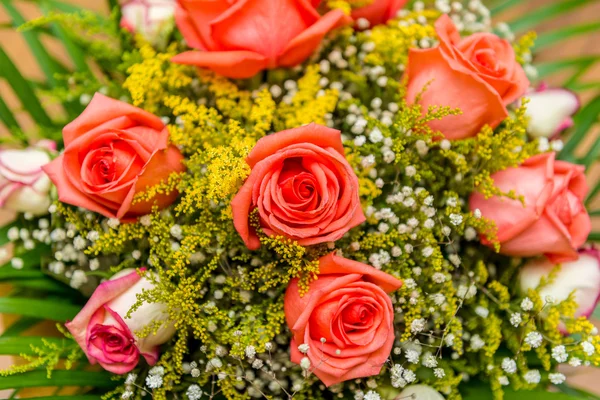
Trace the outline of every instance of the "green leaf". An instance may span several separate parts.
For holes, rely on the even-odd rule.
[[[19,125],[17,121],[8,107],[4,100],[0,96],[0,121],[10,130],[18,130],[20,129]]]
[[[6,329],[4,331],[0,337],[18,336],[22,333],[35,325],[41,321],[36,318],[26,317],[22,317],[15,322]]]
[[[0,378],[0,389],[23,388],[27,388],[51,386],[91,386],[99,388],[111,388],[116,386],[117,382],[111,380],[112,374],[105,371],[94,372],[86,371],[71,371],[59,370],[53,371],[50,379],[48,380],[46,370],[42,371],[33,371]]]
[[[577,113],[574,118],[574,123],[575,129],[572,135],[568,139],[563,149],[559,154],[559,158],[568,161],[574,161],[575,159],[574,153],[577,147],[586,136],[594,124],[598,121],[598,117],[600,114],[600,96],[598,96],[592,100]]]
[[[30,317],[45,319],[62,322],[72,319],[81,310],[81,306],[72,304],[62,301],[53,301],[46,299],[37,299],[13,297],[2,297],[0,300],[0,313],[15,314]]]
[[[0,336],[0,354],[7,355],[15,355],[26,354],[31,355],[35,354],[30,346],[43,347],[45,342],[59,346],[68,339],[61,338],[30,336],[18,336],[8,337]]]
[[[20,73],[12,61],[0,46],[0,76],[3,76],[21,102],[24,108],[39,125],[52,126],[52,121],[42,106],[31,85]]]
[[[9,265],[4,265],[6,266],[0,267],[0,282],[5,281],[15,280],[30,279],[41,279],[46,276],[38,269],[21,269],[19,270],[15,269]]]
[[[40,41],[36,32],[34,31],[24,31],[22,34],[51,87],[55,87],[57,83],[55,75],[66,71],[65,67],[57,64],[55,60],[50,56],[45,47]],[[26,22],[25,18],[21,15],[11,2],[3,2],[3,5],[13,22],[13,26],[16,28]]]
[[[543,78],[548,76],[559,72],[565,69],[572,68],[579,70],[589,67],[600,60],[600,56],[596,55],[591,55],[589,56],[585,56],[573,58],[565,59],[544,63],[537,64],[536,67],[538,72],[539,78]]]
[[[51,278],[46,277],[42,279],[31,279],[19,280],[11,282],[14,286],[18,287],[22,287],[32,289],[38,291],[60,293],[60,294],[67,295],[77,294],[79,292],[74,292],[70,287]]]
[[[595,242],[600,242],[600,232],[592,232],[588,237],[588,241]]]
[[[540,50],[546,47],[551,46],[559,42],[572,38],[576,36],[585,34],[600,30],[600,22],[594,22],[577,25],[573,25],[562,28],[541,34],[536,39],[534,47],[535,50]]]
[[[517,18],[509,23],[510,26],[514,32],[523,31],[529,29],[533,29],[543,21],[557,17],[587,4],[596,1],[594,0],[563,0],[559,2],[548,2],[542,7],[540,7],[533,11],[525,13],[523,16]]]
[[[511,8],[517,5],[522,4],[522,0],[504,0],[502,1],[497,1],[492,4],[489,9],[492,16],[493,15],[494,16]]]

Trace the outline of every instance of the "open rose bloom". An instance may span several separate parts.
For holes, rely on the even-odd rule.
[[[155,204],[161,209],[172,203],[177,196],[176,192],[158,195],[150,201],[133,203],[134,195],[160,183],[165,180],[174,172],[179,172],[185,169],[182,163],[183,156],[176,147],[168,144],[169,133],[160,118],[131,105],[107,97],[97,93],[83,113],[63,129],[64,153],[49,164],[44,166],[44,170],[57,187],[60,201],[87,209],[111,218],[130,220],[140,215],[149,213]]]
[[[400,288],[403,283],[397,278],[364,264],[330,254],[320,259],[320,271],[317,280],[311,283],[308,293],[301,297],[298,287],[298,279],[292,280],[287,289],[284,301],[284,307],[287,324],[292,332],[293,337],[290,345],[292,362],[299,363],[306,357],[311,362],[309,370],[328,386],[347,380],[377,375],[389,357],[394,341],[394,311],[388,294]]]
[[[291,67],[299,64],[308,58],[317,48],[326,34],[336,28],[350,23],[352,19],[339,10],[333,10],[322,16],[315,9],[309,0],[179,0],[175,15],[177,24],[188,45],[196,50],[182,53],[173,58],[174,62],[208,68],[219,74],[232,78],[250,78],[262,70],[280,67]]]
[[[492,177],[497,187],[505,193],[514,190],[517,195],[524,197],[524,204],[519,201],[497,196],[487,199],[481,194],[477,192],[472,195],[470,201],[471,210],[479,209],[483,216],[494,221],[498,229],[497,238],[501,245],[500,253],[522,257],[536,256],[544,254],[554,263],[574,260],[578,258],[577,249],[584,244],[591,229],[591,221],[583,203],[588,190],[583,166],[555,160],[555,153],[547,153],[535,156],[527,160],[520,166],[495,173]]]
[[[522,96],[529,86],[529,82],[521,66],[517,63],[514,51],[510,43],[491,33],[476,33],[462,39],[451,18],[444,14],[434,24],[440,43],[437,47],[430,49],[410,49],[407,71],[408,80],[407,101],[412,104],[417,101],[418,95],[422,93],[419,103],[423,106],[424,111],[430,106],[448,106],[461,109],[462,114],[448,116],[440,120],[430,121],[429,126],[434,130],[439,131],[448,139],[462,139],[474,136],[486,125],[496,128],[508,115],[506,106]]]
[[[303,246],[338,240],[349,230],[365,221],[358,194],[358,179],[345,157],[340,132],[317,124],[304,126],[276,133],[260,139],[247,158],[247,162],[253,171],[231,203],[235,227],[249,249],[260,248],[260,242],[257,234],[249,221],[250,215],[256,208],[262,231],[269,236],[279,235],[295,240]]]
[[[168,322],[168,315],[164,304],[145,303],[133,313],[129,319],[125,317],[137,300],[137,293],[154,288],[153,284],[149,279],[142,277],[134,270],[122,270],[109,280],[101,284],[95,291],[85,306],[75,318],[65,325],[81,347],[92,364],[98,363],[105,369],[114,373],[123,374],[132,370],[138,363],[140,356],[144,357],[149,364],[153,365],[157,362],[159,354],[159,345],[170,339],[174,333],[174,326]],[[153,321],[158,322],[164,321],[156,333],[143,338],[138,338],[134,332],[141,330]]]

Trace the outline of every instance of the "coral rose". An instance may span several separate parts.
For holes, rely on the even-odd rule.
[[[262,231],[269,236],[280,235],[295,240],[303,246],[338,240],[349,230],[366,220],[360,204],[358,178],[345,158],[340,132],[314,123],[309,125],[280,132],[261,138],[248,156],[247,162],[253,171],[231,203],[235,227],[249,249],[260,248],[260,241],[249,221],[250,213],[256,209]]]
[[[144,357],[149,364],[153,365],[157,362],[159,354],[159,345],[169,340],[175,332],[174,325],[168,322],[168,316],[165,305],[160,303],[145,303],[133,312],[130,318],[124,318],[137,300],[137,294],[155,287],[149,279],[141,277],[135,270],[127,269],[116,274],[109,280],[99,285],[85,306],[74,319],[65,325],[85,353],[91,364],[99,363],[104,369],[117,374],[123,374],[129,372],[137,365],[140,355]],[[164,321],[155,333],[143,338],[136,337],[135,332],[141,330],[146,326],[155,321]]]
[[[43,168],[57,187],[60,201],[87,209],[101,214],[109,218],[129,219],[150,212],[154,204],[164,208],[175,200],[177,193],[158,195],[150,201],[132,204],[133,195],[155,185],[168,178],[171,173],[185,170],[182,161],[183,157],[176,147],[168,144],[168,130],[158,117],[126,103],[109,98],[97,93],[82,114],[63,129],[63,135],[65,150],[63,154]]]
[[[400,288],[402,283],[399,279],[365,264],[329,254],[320,259],[320,272],[316,281],[311,284],[308,293],[303,296],[299,294],[298,279],[292,280],[287,289],[284,300],[284,308],[287,324],[293,335],[291,343],[291,361],[306,366],[305,357],[311,362],[309,370],[328,386],[347,380],[377,375],[388,358],[394,342],[394,311],[388,294]]]
[[[179,0],[175,15],[177,24],[188,45],[197,50],[185,52],[174,57],[174,62],[208,68],[219,74],[232,78],[248,78],[267,68],[291,67],[299,64],[308,58],[317,48],[326,34],[333,29],[351,23],[351,18],[339,10],[333,10],[322,16],[318,14],[309,0]]]
[[[500,253],[513,256],[526,257],[544,254],[554,263],[576,260],[578,256],[577,250],[586,240],[591,229],[591,220],[583,204],[588,188],[584,173],[584,167],[561,161],[555,161],[555,153],[546,153],[532,157],[524,162],[521,166],[500,171],[492,175],[496,186],[505,193],[512,190],[518,195],[524,197],[524,204],[517,200],[496,196],[486,199],[481,193],[475,192],[470,199],[470,210],[479,209],[484,217],[494,220],[498,229],[497,237],[501,245]]]
[[[357,20],[361,18],[368,20],[371,26],[382,24],[395,17],[397,13],[409,0],[373,0],[371,4],[353,10],[351,15],[353,19]]]
[[[425,110],[430,106],[448,106],[461,109],[462,114],[445,117],[441,120],[430,121],[431,129],[439,131],[448,139],[462,139],[476,135],[485,124],[494,128],[509,115],[505,107],[523,95],[529,86],[529,82],[521,66],[517,63],[514,51],[509,42],[490,33],[477,33],[461,39],[457,29],[451,19],[447,15],[443,15],[435,22],[435,28],[440,41],[439,46],[431,49],[410,49],[407,72],[408,79],[407,100],[411,104],[418,100]],[[416,97],[422,92],[421,99]]]

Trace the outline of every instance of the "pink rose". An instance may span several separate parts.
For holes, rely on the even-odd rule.
[[[235,227],[249,249],[257,249],[260,245],[259,238],[249,222],[250,215],[256,208],[263,232],[269,236],[280,235],[297,241],[300,245],[307,246],[339,239],[350,229],[365,221],[359,198],[358,179],[345,157],[340,131],[312,123],[305,126],[276,133],[260,139],[246,160],[252,170],[250,175],[231,203]]]
[[[159,194],[149,201],[132,203],[135,195],[166,180],[172,173],[185,170],[182,153],[174,146],[169,144],[169,132],[159,117],[131,105],[96,93],[83,113],[63,129],[63,136],[65,147],[64,153],[43,168],[57,188],[60,201],[87,209],[103,215],[108,218],[118,218],[127,221],[150,212],[155,204],[160,208],[168,207],[176,198],[178,193]]]
[[[166,305],[158,303],[145,303],[131,314],[131,318],[124,319],[126,315],[137,299],[136,294],[153,288],[152,282],[146,278],[140,277],[136,271],[129,269],[120,272],[107,281],[99,285],[85,306],[74,319],[65,325],[86,354],[91,364],[99,363],[104,369],[117,374],[123,374],[129,372],[137,365],[140,355],[144,357],[149,364],[153,365],[157,362],[159,354],[159,345],[164,343],[172,337],[175,331],[173,324],[169,323]],[[154,321],[164,321],[156,333],[143,338],[136,337],[135,333]]]
[[[339,10],[333,10],[322,16],[315,9],[309,0],[179,0],[175,16],[177,25],[189,46],[195,49],[178,55],[173,58],[174,62],[208,68],[219,74],[232,78],[250,78],[262,70],[283,67],[293,67],[303,62],[318,48],[327,33],[341,26],[351,23],[351,18]]]
[[[579,260],[562,263],[559,271],[553,282],[544,286],[539,292],[543,300],[547,296],[551,296],[557,303],[566,300],[573,292],[578,306],[575,313],[575,317],[583,316],[588,317],[593,313],[600,299],[600,252],[596,249],[592,248],[579,251]],[[536,288],[543,277],[547,277],[557,265],[545,259],[538,259],[527,263],[522,269],[519,276],[520,286],[523,291]],[[566,332],[563,325],[560,329]]]
[[[394,310],[388,294],[400,288],[402,283],[399,279],[365,264],[336,256],[332,253],[321,258],[318,279],[310,285],[309,292],[302,297],[299,292],[298,279],[292,280],[288,286],[284,300],[284,307],[287,324],[293,335],[291,343],[291,361],[306,366],[307,360],[310,364],[309,370],[328,386],[347,380],[377,375],[388,358],[394,342]]]
[[[588,187],[584,173],[584,167],[561,161],[555,161],[555,153],[545,153],[533,157],[525,161],[521,166],[504,170],[492,175],[496,186],[505,193],[513,190],[524,198],[524,206],[520,201],[495,196],[486,200],[481,193],[475,192],[470,199],[470,210],[479,209],[484,217],[494,220],[498,229],[498,239],[501,245],[501,253],[513,256],[526,257],[544,254],[554,263],[574,260],[578,258],[577,249],[584,244],[591,229],[591,221],[584,206],[583,201],[588,191]]]
[[[24,149],[0,149],[0,207],[9,210],[37,215],[46,214],[51,203],[49,193],[52,183],[42,168],[51,161],[50,152],[56,151],[56,143],[45,139],[34,146]]]

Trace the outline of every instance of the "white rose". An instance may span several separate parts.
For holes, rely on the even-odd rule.
[[[54,142],[44,141],[37,146],[24,149],[0,149],[0,208],[25,213],[31,213],[35,215],[46,214],[51,203],[49,193],[52,184],[47,175],[42,171],[42,167],[51,161],[49,150],[54,150],[55,146]]]
[[[121,25],[133,33],[139,33],[151,42],[156,42],[165,24],[172,19],[175,11],[175,0],[129,0],[121,2],[121,10],[122,14]]]
[[[564,130],[574,125],[571,116],[580,108],[580,103],[576,94],[568,90],[559,88],[547,88],[543,87],[537,90],[527,93],[524,97],[529,98],[526,114],[530,119],[528,127],[529,134],[534,137],[543,137],[550,138],[557,135]]]
[[[600,251],[593,249],[580,251],[580,256],[578,260],[561,264],[561,268],[553,282],[540,290],[541,299],[551,298],[557,303],[567,299],[571,293],[575,291],[575,300],[578,306],[575,316],[588,316],[594,311],[600,296]],[[540,280],[551,272],[555,265],[544,259],[530,261],[522,270],[520,274],[520,285],[522,290],[535,289],[539,284]]]
[[[432,388],[428,386],[424,385],[412,385],[405,388],[396,398],[397,400],[402,399],[407,399],[430,400],[444,400],[444,397],[438,392]]]

